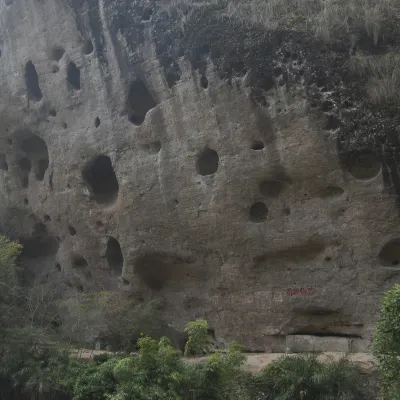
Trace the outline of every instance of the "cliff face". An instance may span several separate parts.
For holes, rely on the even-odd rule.
[[[220,341],[238,340],[249,350],[283,350],[286,335],[304,334],[353,338],[357,350],[368,343],[377,315],[381,293],[399,279],[400,261],[398,142],[398,118],[394,106],[377,106],[367,99],[367,80],[349,66],[356,48],[377,55],[397,46],[395,34],[376,44],[362,33],[357,40],[338,40],[328,45],[300,25],[273,29],[229,15],[226,2],[182,4],[140,0],[6,0],[0,4],[0,123],[0,229],[26,246],[20,261],[44,283],[62,282],[62,297],[102,290],[122,290],[141,303],[160,298],[164,303],[165,318],[178,333],[190,319],[204,316]]]

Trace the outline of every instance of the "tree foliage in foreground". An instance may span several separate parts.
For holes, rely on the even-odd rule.
[[[94,363],[85,363],[72,359],[67,351],[48,346],[49,338],[46,326],[40,324],[48,318],[33,318],[28,303],[32,296],[28,296],[18,284],[15,262],[21,249],[19,245],[0,236],[0,323],[0,398],[12,400],[215,400],[296,400],[300,398],[318,400],[342,399],[351,400],[368,399],[356,368],[344,360],[323,365],[314,357],[284,357],[272,363],[261,374],[251,374],[243,369],[245,358],[237,344],[233,343],[223,350],[214,351],[205,361],[193,358],[185,359],[172,345],[168,338],[155,339],[144,335],[138,339],[138,353],[128,357],[97,357]],[[188,340],[185,350],[186,355],[198,355],[211,350],[207,321],[201,319],[189,323],[186,329]]]
[[[380,368],[382,381],[382,394],[383,398],[393,400],[400,399],[400,285],[396,284],[391,290],[384,294],[382,301],[381,313],[374,338],[374,353],[378,360]]]

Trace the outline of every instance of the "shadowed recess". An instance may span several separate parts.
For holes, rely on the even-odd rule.
[[[376,154],[371,152],[364,152],[362,153],[351,153],[343,155],[344,163],[344,168],[354,177],[359,180],[366,180],[371,179],[375,177],[380,173],[381,169],[381,162]]]
[[[81,90],[80,72],[75,63],[71,61],[68,65],[67,70],[67,80],[69,84],[72,88],[76,90]]]
[[[253,141],[252,146],[251,144],[251,149],[256,151],[264,149],[265,146],[263,142],[261,141]]]
[[[249,214],[250,218],[250,222],[251,221],[255,223],[260,223],[266,220],[267,218],[268,213],[268,209],[266,205],[264,203],[260,202],[256,202],[251,206]]]
[[[389,267],[394,267],[392,266],[400,267],[400,239],[393,239],[384,246],[381,250],[378,257],[379,257],[379,261],[382,266]]]
[[[106,257],[110,270],[115,273],[119,275],[122,273],[123,267],[123,263],[124,261],[121,249],[119,243],[115,238],[111,237],[108,240],[107,244],[106,253]]]
[[[22,170],[28,172],[30,171],[32,165],[33,165],[35,176],[38,181],[43,181],[45,173],[49,165],[49,160],[48,149],[45,141],[36,135],[32,135],[22,141],[19,147],[26,153],[27,157],[19,160],[19,165]]]
[[[203,176],[214,174],[218,170],[219,162],[219,158],[218,153],[214,150],[207,148],[199,155],[196,165],[196,169],[199,174]]]
[[[105,204],[114,202],[118,196],[119,186],[116,175],[109,157],[107,156],[101,155],[92,160],[84,169],[82,174],[85,181],[89,187],[96,202],[100,204]]]
[[[129,90],[125,106],[128,116],[129,121],[133,124],[139,126],[144,122],[146,115],[149,110],[153,108],[157,105],[153,97],[142,80],[138,79],[131,84]]]
[[[72,259],[72,268],[76,271],[77,271],[80,276],[88,280],[92,278],[92,274],[90,269],[88,263],[85,258],[79,255],[75,255]]]
[[[29,259],[34,258],[45,257],[56,254],[58,249],[58,241],[54,237],[48,236],[46,232],[42,232],[38,235],[35,235],[35,237],[29,238],[20,238],[19,241],[23,247],[21,255],[21,259]]]
[[[83,47],[83,51],[85,55],[88,55],[92,53],[94,49],[92,42],[93,41],[89,40],[90,39],[86,40]]]
[[[180,281],[185,274],[187,262],[175,256],[161,253],[149,253],[142,256],[136,260],[134,270],[136,274],[140,277],[147,287],[154,290],[161,290],[169,281],[173,280]]]
[[[32,101],[39,101],[41,100],[43,96],[39,85],[39,79],[37,74],[36,69],[32,61],[28,61],[25,68],[25,81],[27,89],[28,95],[28,99]]]
[[[58,61],[62,58],[65,52],[64,48],[63,48],[60,46],[56,46],[51,49],[50,56],[51,60]]]

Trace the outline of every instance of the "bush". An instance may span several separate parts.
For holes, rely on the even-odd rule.
[[[298,356],[293,357],[285,356],[271,363],[258,377],[258,391],[260,399],[273,400],[277,399],[288,400],[306,399],[321,400],[340,399],[355,400],[372,398],[364,390],[360,372],[348,360],[344,359],[337,361],[332,360],[327,363],[322,363],[318,361],[316,355]]]
[[[379,363],[382,380],[382,394],[384,398],[393,399],[397,396],[400,398],[400,285],[396,284],[391,290],[384,294],[382,301],[381,314],[377,326],[374,338],[373,349]]]
[[[185,327],[185,332],[188,333],[189,338],[185,346],[184,353],[185,356],[198,355],[209,353],[211,342],[208,332],[208,324],[206,320],[202,319],[198,319],[188,323],[186,329]]]

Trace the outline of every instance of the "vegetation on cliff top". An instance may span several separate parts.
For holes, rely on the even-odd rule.
[[[250,0],[246,1],[236,0],[206,0],[202,1],[188,0],[166,0],[166,4],[170,7],[185,9],[189,6],[196,7],[213,6],[220,7],[226,15],[239,19],[246,23],[259,24],[271,30],[292,28],[312,31],[319,37],[328,42],[333,42],[344,35],[348,36],[350,40],[354,40],[356,36],[366,34],[373,39],[375,43],[390,29],[398,28],[394,25],[400,20],[400,3],[396,0],[272,0],[268,1],[262,0]]]

